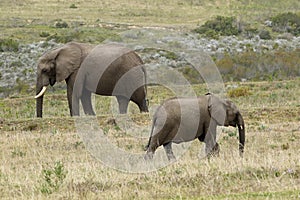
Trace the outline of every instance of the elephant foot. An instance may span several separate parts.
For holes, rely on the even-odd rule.
[[[218,143],[216,143],[214,147],[213,147],[209,153],[207,153],[207,158],[209,159],[213,157],[219,157],[220,148]]]
[[[85,111],[85,114],[91,116],[95,116],[96,115],[94,111]]]
[[[173,153],[171,154],[167,154],[167,155],[169,162],[175,162],[177,160]]]
[[[147,152],[144,157],[144,158],[146,161],[153,160],[153,157],[154,153],[152,152]]]

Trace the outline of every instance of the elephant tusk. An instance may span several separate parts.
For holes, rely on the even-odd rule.
[[[48,87],[44,86],[43,87],[39,94],[36,95],[35,98],[36,99],[42,96],[42,94],[43,96],[47,88]]]

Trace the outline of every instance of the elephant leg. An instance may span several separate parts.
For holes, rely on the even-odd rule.
[[[67,85],[67,96],[70,113],[71,116],[79,116],[79,95],[81,93],[77,91],[82,89],[80,88],[75,87],[76,89],[76,91],[74,91],[74,86],[75,81],[76,77],[76,73],[73,73],[72,75],[65,80]]]
[[[172,142],[168,142],[168,143],[163,144],[163,146],[167,155],[169,161],[171,161],[176,160],[176,159],[173,153],[172,148]]]
[[[126,114],[127,112],[128,105],[129,103],[129,99],[125,98],[127,97],[121,96],[116,96],[119,106],[119,110],[120,114]]]
[[[70,112],[71,116],[79,116],[80,112],[79,114],[79,98],[71,95],[71,102],[70,104],[69,102]],[[71,104],[71,107],[70,105]]]
[[[82,103],[83,109],[86,115],[95,115],[95,113],[92,106],[91,96],[91,92],[85,89],[84,89],[81,97],[81,101]]]
[[[74,102],[73,101],[73,83],[69,83],[71,82],[70,78],[66,80],[67,86],[67,94],[68,104],[71,117],[72,116],[74,115],[73,110],[74,112],[73,103],[76,103]],[[78,112],[75,112],[75,116],[76,114],[79,115],[79,105],[74,107],[78,107]],[[79,104],[79,100],[78,103],[76,104]]]
[[[207,134],[205,134],[205,136],[204,141],[206,145],[205,150],[206,154],[208,157],[209,158],[214,152],[214,148],[216,148],[215,151],[218,149],[218,144],[216,142],[216,129],[217,125],[215,121],[213,120],[211,120],[211,122],[207,130]]]

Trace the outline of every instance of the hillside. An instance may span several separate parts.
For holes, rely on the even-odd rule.
[[[24,41],[32,41],[37,42],[41,40],[40,33],[50,31],[59,22],[67,22],[71,28],[82,27],[113,29],[124,29],[138,27],[161,27],[174,28],[178,30],[194,29],[198,24],[202,24],[217,15],[226,16],[236,16],[241,21],[252,24],[259,24],[279,13],[286,12],[299,12],[300,4],[297,0],[278,1],[240,0],[225,1],[213,0],[170,0],[166,1],[158,0],[151,1],[145,0],[141,1],[131,0],[127,1],[123,0],[114,1],[104,0],[100,2],[91,0],[87,1],[79,0],[75,2],[51,0],[46,1],[30,0],[18,1],[2,0],[0,3],[1,8],[0,15],[1,37],[12,37]]]

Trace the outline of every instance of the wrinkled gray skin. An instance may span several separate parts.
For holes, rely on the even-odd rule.
[[[175,159],[172,149],[172,143],[178,143],[191,141],[197,139],[206,144],[205,149],[208,158],[219,153],[219,145],[216,141],[216,130],[217,126],[229,126],[238,127],[239,133],[239,148],[240,156],[242,157],[244,151],[245,135],[245,127],[243,118],[236,106],[230,101],[221,99],[211,93],[197,98],[175,98],[166,100],[157,110],[153,118],[153,123],[151,133],[147,147],[145,159],[152,159],[155,151],[159,146],[163,145],[169,160]]]
[[[126,113],[128,105],[130,100],[137,104],[141,112],[148,112],[146,100],[146,75],[145,70],[142,65],[143,63],[139,56],[133,51],[120,45],[113,44],[93,46],[93,45],[71,42],[59,48],[53,50],[43,55],[39,60],[37,70],[36,95],[40,92],[44,86],[53,85],[57,82],[65,80],[67,87],[67,97],[71,116],[79,115],[79,101],[81,101],[85,114],[91,115],[95,115],[91,101],[91,93],[95,93],[101,95],[112,96],[116,96],[119,104],[119,109],[120,113]],[[121,77],[128,72],[130,70],[130,79],[123,83],[123,90],[129,90],[116,93],[114,93],[114,87]],[[43,101],[43,95],[36,99],[36,109],[37,117],[42,117]],[[73,96],[73,89],[75,93]]]

